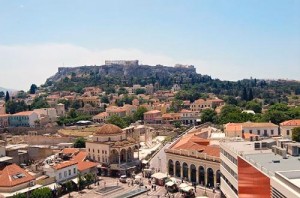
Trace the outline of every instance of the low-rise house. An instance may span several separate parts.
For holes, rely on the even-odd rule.
[[[166,113],[162,115],[162,122],[165,123],[170,123],[168,124],[178,121],[180,121],[181,117],[181,114],[179,113]]]
[[[260,136],[268,137],[272,136],[276,136],[280,135],[278,126],[274,124],[269,122],[263,123],[247,122],[243,122],[245,123],[229,123],[224,125],[224,131],[227,137],[243,137],[243,134],[246,133],[254,134]]]
[[[18,193],[19,189],[24,191],[23,193],[31,190],[35,188],[35,178],[23,169],[17,165],[15,164],[11,164],[9,165],[3,166],[3,164],[0,168],[0,194],[1,194],[6,197],[10,197]],[[41,186],[36,186],[39,187]]]
[[[195,125],[200,118],[199,113],[200,112],[194,111],[184,109],[180,111],[180,119],[183,124],[188,125]]]
[[[212,109],[216,108],[216,107],[224,105],[224,101],[220,99],[210,99],[206,100],[202,99],[199,99],[195,101],[190,105],[190,109],[193,111],[197,111],[200,112],[205,109],[210,109],[208,108]]]
[[[10,114],[0,114],[0,128],[4,128],[9,126],[9,117],[8,119],[9,115]]]
[[[62,161],[64,162],[47,164],[43,167],[44,172],[47,175],[51,178],[52,177],[54,177],[56,182],[58,183],[66,181],[74,178],[77,177],[78,173],[78,169],[77,166],[78,162],[74,161]]]
[[[300,119],[295,119],[293,120],[288,120],[281,123],[280,124],[280,131],[282,136],[286,138],[290,138],[291,140],[292,136],[292,129],[294,129],[296,127],[300,127]]]
[[[162,114],[161,111],[157,110],[150,110],[152,111],[145,112],[144,115],[144,121],[145,123],[149,123],[156,124],[161,123],[162,118]]]
[[[9,126],[14,127],[20,127],[18,126],[27,127],[34,127],[36,126],[36,122],[40,119],[38,119],[38,114],[33,111],[23,111],[25,112],[20,112],[9,116]]]
[[[92,117],[93,122],[95,122],[102,123],[107,121],[105,120],[107,120],[109,116],[107,112],[103,112],[101,113],[100,113]]]
[[[109,106],[111,107],[107,107],[106,110],[106,111],[108,115],[108,117],[110,117],[114,115],[116,115],[120,117],[125,117],[126,115],[126,109],[122,108],[123,107]]]

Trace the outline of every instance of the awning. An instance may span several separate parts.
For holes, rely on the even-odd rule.
[[[195,189],[191,186],[187,186],[181,189],[181,190],[185,192],[190,192],[188,191]]]
[[[189,185],[185,183],[181,183],[179,186],[180,189],[182,189],[188,186]]]
[[[71,180],[76,184],[78,184],[78,178],[74,178],[74,179]]]
[[[167,175],[163,173],[157,172],[159,173],[153,173],[155,174],[151,175],[152,178],[159,179],[163,179],[167,178]]]
[[[140,163],[144,164],[148,164],[148,161],[146,160],[142,160],[142,162]]]
[[[164,185],[168,186],[172,186],[176,184],[175,183],[171,181],[168,182]]]
[[[21,190],[10,193],[1,193],[1,195],[3,195],[5,197],[11,197],[17,194],[21,194],[26,193],[26,192],[31,191],[38,188],[43,187],[42,185],[36,184],[36,185],[29,187],[25,188]]]
[[[53,184],[50,184],[43,187],[47,187],[51,189],[52,190],[57,189],[60,185],[56,183],[51,183]]]

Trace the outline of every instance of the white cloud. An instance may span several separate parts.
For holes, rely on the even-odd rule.
[[[105,60],[124,59],[139,59],[141,64],[145,64],[154,65],[158,64],[169,65],[173,65],[177,63],[177,61],[169,57],[163,55],[147,53],[136,49],[119,49],[97,50],[93,50],[78,46],[67,44],[41,44],[39,45],[18,45],[8,46],[0,45],[0,69],[1,71],[0,86],[4,87],[28,90],[31,84],[34,83],[39,85],[45,82],[46,79],[57,72],[57,68],[63,66],[99,65],[103,65]]]

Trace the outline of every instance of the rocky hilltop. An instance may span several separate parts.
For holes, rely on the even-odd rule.
[[[154,66],[144,65],[103,65],[101,66],[90,66],[68,67],[59,67],[57,73],[53,76],[47,79],[47,81],[51,81],[56,82],[68,77],[68,78],[73,76],[80,77],[85,77],[92,74],[96,74],[101,76],[112,77],[123,77],[128,78],[135,77],[144,78],[153,76],[157,78],[162,77],[169,77],[177,75],[184,76],[197,75],[195,68],[191,66],[187,67],[174,67],[158,65]]]

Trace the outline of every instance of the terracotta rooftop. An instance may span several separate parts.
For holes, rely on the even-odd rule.
[[[220,155],[220,151],[219,147],[209,145],[209,140],[201,138],[194,133],[190,134],[188,134],[183,136],[171,149],[182,150],[195,150],[202,153],[206,153],[207,155],[219,157]]]
[[[77,148],[64,148],[62,151],[63,154],[75,154],[79,152],[79,149]]]
[[[115,125],[111,124],[106,124],[102,126],[97,129],[96,130],[94,134],[95,135],[104,135],[115,134],[119,134],[123,133],[122,129]]]
[[[21,112],[13,114],[15,116],[28,116],[32,114],[33,113],[35,112],[31,111],[24,111],[22,112]]]
[[[53,168],[57,170],[63,169],[63,168],[77,164],[79,162],[71,161],[66,161],[62,162],[54,166]]]
[[[245,127],[250,127],[261,128],[274,127],[278,127],[278,126],[270,122],[259,123],[251,122],[246,122],[242,123],[242,125],[243,129]]]
[[[87,156],[87,152],[83,151],[81,151],[75,155],[72,159],[74,161],[79,163],[80,162],[84,161],[85,160]]]
[[[296,119],[294,120],[288,120],[281,123],[279,124],[282,126],[300,126],[300,119]]]
[[[161,113],[161,111],[157,110],[150,110],[152,111],[145,112],[144,115],[147,114],[145,115],[149,114],[152,114]]]
[[[193,113],[193,111],[184,109],[183,109],[179,112],[182,113]]]
[[[12,165],[8,165],[1,170],[0,175],[0,187],[11,187],[28,182],[34,180],[34,177],[32,176],[23,169],[17,165],[15,164],[10,164]]]
[[[95,167],[99,164],[93,162],[87,161],[80,161],[82,162],[78,162],[77,167],[79,171],[83,171],[93,167]]]

